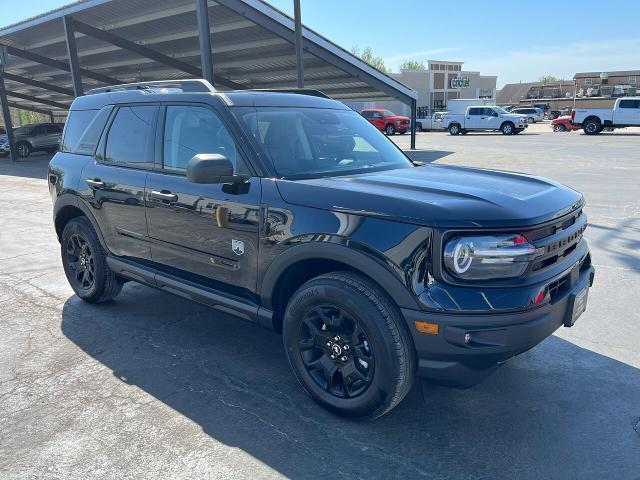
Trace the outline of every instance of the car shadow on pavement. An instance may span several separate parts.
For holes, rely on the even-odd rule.
[[[418,384],[397,409],[376,421],[362,422],[341,419],[319,408],[298,387],[283,352],[280,335],[213,310],[140,285],[127,284],[117,300],[100,305],[86,304],[73,295],[65,302],[62,314],[62,332],[78,347],[112,371],[117,381],[135,386],[197,424],[214,440],[240,449],[289,478],[317,478],[325,476],[345,478],[631,478],[640,471],[639,438],[634,429],[640,415],[640,370],[555,337],[506,364],[479,386],[463,391],[427,385],[422,392]],[[105,377],[94,381],[113,382]],[[91,390],[78,392],[87,397]]]
[[[17,161],[12,161],[11,158],[7,157],[0,158],[0,176],[4,175],[9,176],[30,178],[39,179],[45,179],[47,175],[47,167],[52,156],[48,154],[33,153],[33,154],[25,158],[21,158]]]

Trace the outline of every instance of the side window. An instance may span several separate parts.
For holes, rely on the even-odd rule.
[[[154,135],[153,123],[158,107],[154,106],[124,106],[119,108],[109,130],[106,142],[105,161],[116,164],[135,166],[145,168],[151,168],[153,164],[152,148]]]
[[[34,127],[31,134],[32,135],[38,136],[43,135],[47,133],[46,129],[44,125],[39,125],[35,127]]]
[[[376,118],[378,119],[383,118],[382,114],[379,112],[373,112],[372,114],[372,118]]]
[[[91,121],[86,124],[87,126],[77,144],[73,146],[73,153],[87,155],[94,155],[103,131],[112,110],[112,106],[107,106],[98,112]]]
[[[237,153],[235,143],[227,130],[214,112],[208,108],[197,106],[168,106],[166,110],[166,116],[164,128],[163,153],[163,168],[171,171],[184,172],[188,163],[194,155],[201,153],[225,155],[231,162],[236,170],[237,164]]]
[[[633,100],[621,100],[619,104],[619,108],[636,108],[638,107],[634,104],[637,103]]]
[[[469,115],[478,116],[483,115],[484,108],[470,108],[469,111]]]
[[[369,111],[363,111],[362,114],[363,117],[368,119],[369,118],[371,117],[371,112]]]
[[[484,111],[484,115],[488,116],[492,116],[494,112],[495,111],[491,108],[485,108]]]

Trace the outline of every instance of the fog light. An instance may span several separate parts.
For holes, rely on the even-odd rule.
[[[425,322],[421,321],[414,321],[416,329],[419,333],[427,334],[436,335],[438,334],[439,328],[438,324]]]
[[[471,333],[467,332],[464,336],[464,342],[465,344],[469,344],[471,341]]]

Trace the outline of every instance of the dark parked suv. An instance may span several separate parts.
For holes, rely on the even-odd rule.
[[[306,392],[321,405],[339,414],[373,418],[388,412],[406,396],[416,376],[460,388],[476,384],[506,360],[533,347],[563,325],[570,327],[584,310],[594,271],[583,234],[587,223],[582,194],[541,177],[443,165],[417,166],[361,115],[317,92],[215,91],[206,81],[196,81],[121,86],[94,91],[73,101],[59,153],[51,160],[48,177],[54,220],[66,276],[77,295],[90,303],[114,299],[128,280],[136,281],[210,306],[283,333],[284,348],[294,374]]]

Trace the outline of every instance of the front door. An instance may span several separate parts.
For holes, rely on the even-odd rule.
[[[498,113],[493,108],[489,108],[485,107],[485,120],[487,129],[499,129],[501,120]]]
[[[80,183],[81,194],[90,206],[99,226],[108,249],[115,255],[140,259],[150,259],[150,249],[146,238],[147,232],[144,192],[148,171],[153,167],[155,130],[158,106],[142,105],[144,106],[119,106],[114,113],[106,136],[101,140],[95,159],[84,167]]]
[[[246,290],[247,294],[255,290],[257,269],[261,184],[259,178],[252,177],[246,183],[224,184],[193,184],[186,177],[186,166],[190,159],[198,153],[217,153],[225,155],[234,165],[235,173],[249,173],[247,167],[228,127],[212,107],[203,105],[167,105],[161,114],[164,119],[160,127],[163,137],[159,163],[147,179],[147,219],[152,258],[159,268],[181,275],[199,275],[199,280],[211,283],[214,287],[224,290],[230,286]]]
[[[640,126],[640,100],[632,99],[623,99],[625,100],[620,100],[618,109],[615,113],[615,123],[621,125],[631,125]]]
[[[484,128],[484,122],[486,118],[484,114],[484,108],[480,107],[473,107],[469,108],[465,118],[465,128],[470,129],[479,129]]]

